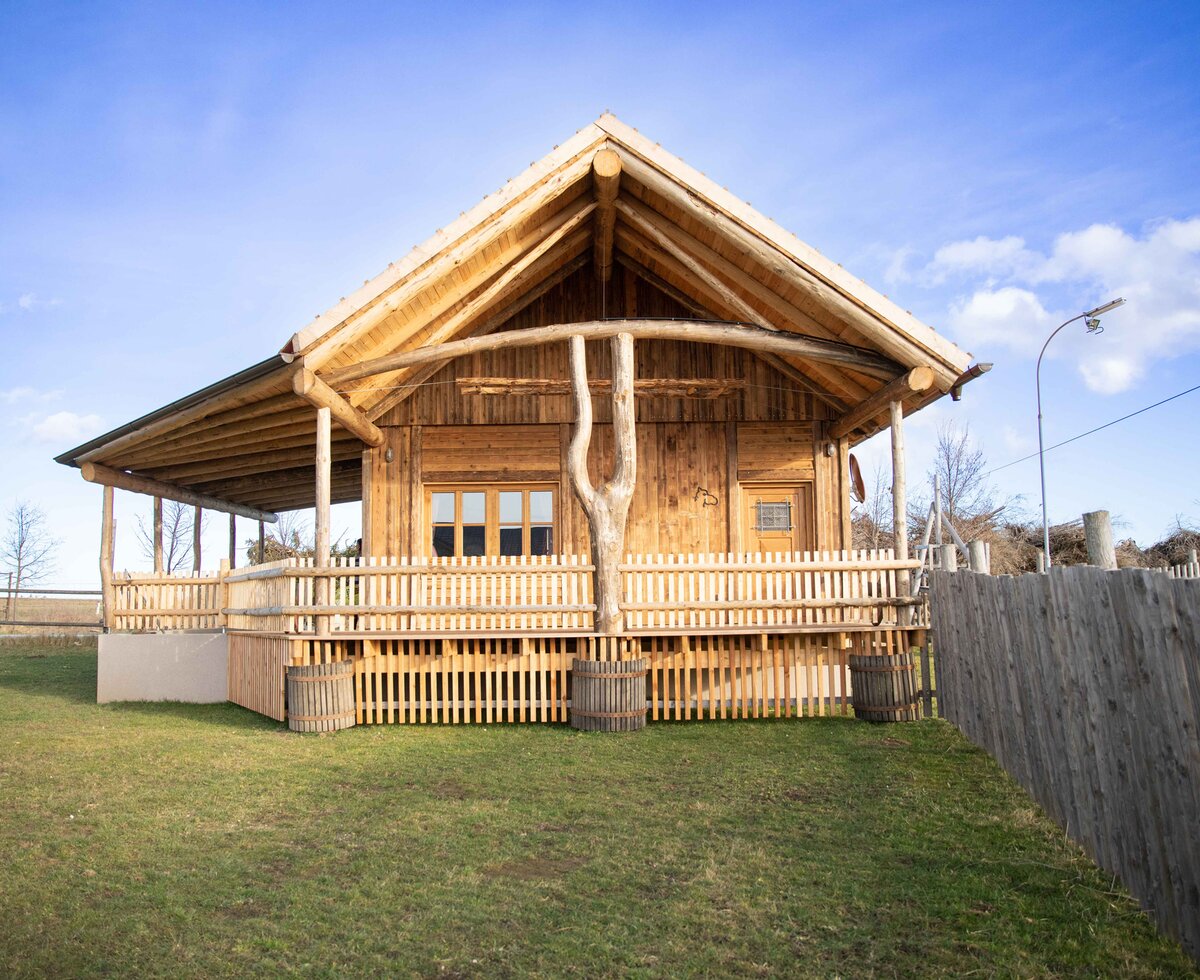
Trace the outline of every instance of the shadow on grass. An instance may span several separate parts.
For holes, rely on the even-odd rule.
[[[56,700],[69,704],[95,704],[96,684],[96,655],[94,650],[82,653],[38,652],[9,654],[0,658],[0,687],[17,693]]]
[[[286,728],[285,724],[228,702],[203,704],[173,701],[146,702],[142,701],[113,701],[100,706],[106,710],[126,715],[166,718],[204,723],[232,730],[255,730],[276,731]]]

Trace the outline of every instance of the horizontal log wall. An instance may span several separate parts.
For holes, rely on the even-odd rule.
[[[1087,567],[1054,568],[1050,574],[995,578],[971,573],[932,573],[931,606],[941,712],[973,741],[988,751],[1104,869],[1118,875],[1166,933],[1179,939],[1200,960],[1200,836],[1195,829],[1200,808],[1200,583],[1144,570],[1103,571]]]

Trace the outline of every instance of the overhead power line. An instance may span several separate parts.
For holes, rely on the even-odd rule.
[[[1048,452],[1074,442],[1175,400],[1200,389],[1198,385],[1096,427],[1076,435],[1046,448],[1043,452]],[[1028,455],[1001,465],[988,471],[983,475],[989,475],[1014,465],[1037,457],[1039,453],[1035,452]]]

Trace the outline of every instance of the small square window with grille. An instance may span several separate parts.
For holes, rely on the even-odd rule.
[[[772,502],[756,501],[755,506],[755,532],[792,532],[792,527],[791,501]]]

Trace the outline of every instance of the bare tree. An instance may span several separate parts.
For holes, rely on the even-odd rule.
[[[0,543],[0,564],[13,575],[13,586],[17,589],[45,578],[54,568],[53,554],[59,543],[50,533],[45,513],[39,508],[26,502],[18,502],[9,513],[6,527]]]
[[[195,507],[175,501],[163,500],[163,560],[164,570],[169,573],[186,568],[191,560],[192,554]],[[144,517],[139,516],[137,524],[137,538],[144,557],[153,561],[154,553],[153,525],[148,526]],[[201,517],[201,532],[207,523],[207,512]]]
[[[854,506],[852,510],[852,544],[855,549],[880,549],[894,547],[893,521],[889,475],[882,463],[877,462],[865,487],[866,495],[864,501]]]
[[[257,537],[245,539],[246,559],[253,565],[293,557],[312,557],[315,553],[315,542],[312,528],[300,511],[285,511],[279,513],[277,522],[267,527],[264,534],[262,554]],[[345,541],[345,530],[330,546],[331,557],[358,557],[360,549],[359,540]]]

